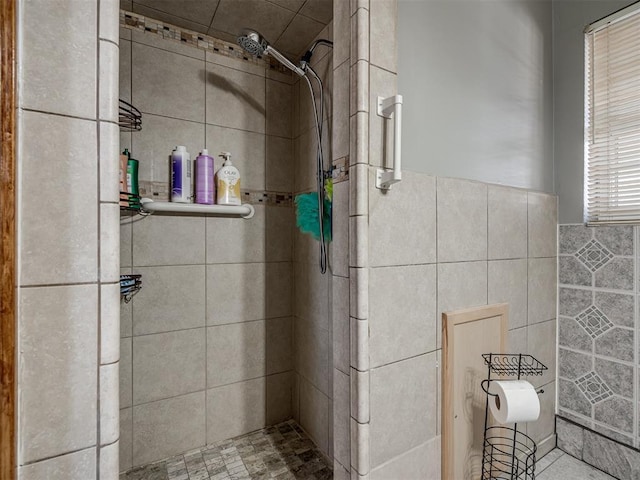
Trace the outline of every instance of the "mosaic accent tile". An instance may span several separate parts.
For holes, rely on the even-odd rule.
[[[148,18],[130,11],[120,10],[120,27],[132,30],[140,30],[150,34],[155,34],[165,39],[177,42],[210,52],[245,61],[289,75],[291,73],[288,69],[272,58],[248,55],[238,45],[200,33]]]
[[[613,254],[606,249],[605,247],[595,240],[592,240],[579,250],[575,255],[583,264],[593,272],[594,272],[603,266],[613,258]]]
[[[592,404],[608,399],[613,395],[612,391],[596,373],[592,371],[581,377],[575,381],[576,385]]]
[[[232,439],[224,440],[148,466],[140,467],[120,475],[120,480],[236,480],[263,479],[294,480],[298,479],[315,480],[327,480],[333,477],[332,469],[313,443],[293,420],[289,421]]]
[[[592,306],[577,316],[576,320],[594,339],[606,332],[614,326],[612,322],[597,308]]]

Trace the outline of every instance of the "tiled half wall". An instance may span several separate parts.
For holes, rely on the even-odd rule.
[[[637,404],[638,396],[637,365],[639,360],[637,347],[638,313],[636,304],[638,300],[638,277],[636,256],[638,240],[638,228],[630,226],[586,227],[582,225],[560,225],[559,230],[559,348],[558,354],[559,376],[559,415],[592,429],[630,446],[638,447],[638,421]]]

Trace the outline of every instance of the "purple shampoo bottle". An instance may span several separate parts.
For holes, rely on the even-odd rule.
[[[215,193],[214,172],[214,161],[212,157],[208,155],[207,149],[203,149],[201,153],[195,160],[195,202],[199,204],[214,204]]]

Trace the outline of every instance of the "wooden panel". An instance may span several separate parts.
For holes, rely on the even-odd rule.
[[[506,353],[508,310],[507,304],[498,304],[443,313],[442,435],[442,480],[476,480],[481,477],[483,432],[484,428],[486,397],[481,387],[481,381],[487,377],[487,368],[481,355],[485,353]]]
[[[0,480],[11,480],[16,478],[15,418],[15,336],[16,332],[15,281],[16,244],[15,235],[15,66],[15,0],[3,0],[0,4],[0,133],[1,140],[0,153],[0,255],[2,264],[0,274],[0,467]]]

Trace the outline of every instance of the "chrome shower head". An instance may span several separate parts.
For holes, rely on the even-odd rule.
[[[256,31],[249,29],[243,29],[237,39],[237,43],[246,51],[252,55],[256,56],[263,55],[269,45],[262,35]]]
[[[248,29],[243,29],[237,39],[237,43],[246,51],[252,55],[256,56],[268,54],[272,56],[285,66],[300,76],[304,76],[305,72],[299,67],[295,65],[281,53],[270,45],[267,41],[261,34],[254,30]]]

